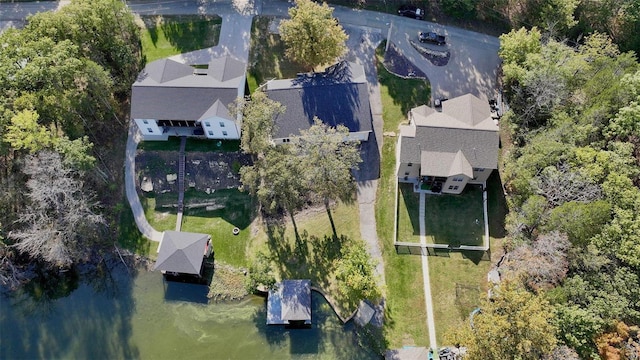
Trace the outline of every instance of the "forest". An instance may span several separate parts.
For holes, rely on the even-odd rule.
[[[593,33],[576,46],[558,40],[535,27],[529,30],[522,28],[501,36],[502,77],[504,94],[510,108],[500,122],[503,150],[501,175],[509,207],[509,213],[505,221],[507,231],[506,254],[498,268],[504,281],[484,306],[485,311],[474,319],[476,332],[464,331],[454,336],[454,341],[471,344],[472,358],[518,358],[537,359],[547,356],[554,359],[588,358],[631,359],[640,354],[639,327],[640,319],[640,69],[634,52],[622,52],[605,34]]]
[[[6,287],[14,287],[43,269],[66,269],[95,257],[101,247],[113,243],[116,232],[117,202],[121,201],[121,195],[123,149],[127,126],[128,101],[130,88],[143,63],[140,49],[139,30],[131,13],[122,2],[111,0],[75,1],[56,12],[40,13],[31,17],[24,30],[9,29],[0,34],[0,118],[0,283]]]

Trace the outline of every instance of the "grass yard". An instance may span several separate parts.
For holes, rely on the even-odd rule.
[[[247,79],[251,93],[261,84],[271,79],[293,78],[298,73],[308,71],[301,66],[288,60],[285,55],[285,47],[278,34],[269,33],[269,23],[276,18],[268,16],[255,16],[252,26],[252,32],[250,49],[249,54],[249,65]]]
[[[251,238],[249,226],[253,218],[254,205],[250,196],[237,190],[231,189],[229,190],[219,190],[211,194],[189,191],[185,192],[185,208],[182,225],[182,231],[210,234],[211,236],[216,260],[238,267],[247,267],[247,251]],[[175,208],[162,208],[161,204],[177,204],[177,194],[161,194],[156,197],[141,197],[141,201],[145,210],[146,217],[152,227],[159,231],[174,230],[176,224],[177,216]],[[205,208],[187,208],[191,204],[204,201],[220,203],[224,208],[209,211]],[[240,229],[239,235],[233,235],[232,231],[235,226]]]
[[[333,231],[327,213],[323,207],[305,210],[295,216],[296,225],[299,237],[296,237],[293,224],[289,216],[281,222],[268,225],[261,224],[260,228],[254,238],[251,251],[254,258],[259,250],[267,255],[278,274],[277,278],[310,279],[313,284],[319,286],[334,298],[342,316],[349,316],[355,309],[360,299],[348,299],[338,296],[335,273],[335,261],[340,258],[341,245],[345,241],[360,240],[360,229],[358,203],[337,203],[332,207],[331,212],[338,237],[337,241],[333,236]]]
[[[200,15],[155,15],[151,16],[145,15],[141,17],[142,21],[141,26],[141,38],[143,53],[146,58],[147,63],[163,58],[178,54],[214,46],[218,44],[222,20],[219,16],[211,15],[204,16]]]
[[[396,254],[393,243],[396,182],[395,169],[396,137],[385,137],[381,157],[381,175],[378,187],[376,209],[376,220],[385,264],[386,290],[385,336],[391,349],[409,345],[426,346],[428,337],[426,322],[425,302],[422,283],[421,260],[419,256],[401,256]],[[401,122],[406,121],[405,115],[410,108],[424,103],[430,96],[430,87],[428,82],[417,79],[405,80],[388,73],[381,64],[385,43],[378,48],[378,75],[383,106],[384,132],[397,132]]]
[[[142,235],[138,229],[134,219],[133,214],[125,197],[122,202],[122,208],[120,212],[120,217],[118,226],[119,232],[118,241],[120,246],[142,256],[146,256],[152,258],[156,257],[157,244],[146,238]]]
[[[449,244],[453,246],[464,245],[480,246],[483,244],[484,230],[484,219],[483,210],[482,189],[478,186],[467,185],[463,193],[459,195],[427,195],[425,206],[425,221],[426,239],[427,243],[442,244]]]
[[[397,240],[403,242],[420,242],[419,235],[419,194],[413,191],[413,184],[401,183],[398,189],[398,219]]]
[[[448,256],[429,256],[429,267],[437,340],[439,345],[452,345],[443,343],[444,334],[460,326],[469,326],[468,320],[471,311],[476,308],[481,297],[486,296],[487,286],[487,273],[492,265],[488,255],[482,252],[443,252]],[[479,259],[484,255],[484,259]]]
[[[426,195],[425,204],[425,233],[427,243],[436,244],[482,246],[484,236],[484,220],[482,200],[482,189],[478,186],[467,185],[463,193],[459,195]],[[398,197],[398,241],[414,242],[419,243],[419,194],[414,192],[411,184],[400,184]]]

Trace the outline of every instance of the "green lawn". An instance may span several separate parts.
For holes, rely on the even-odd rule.
[[[147,63],[163,58],[178,54],[209,47],[216,46],[218,42],[222,20],[219,16],[211,15],[204,16],[198,15],[175,15],[151,16],[145,15],[141,17],[143,23],[142,27],[141,38],[143,53],[146,58]]]
[[[376,215],[379,241],[382,245],[383,258],[385,263],[386,291],[385,336],[390,348],[397,348],[406,345],[427,345],[428,334],[425,321],[426,317],[420,256],[397,256],[393,243],[396,182],[395,169],[396,137],[385,137],[381,157],[381,175],[377,192]],[[405,115],[410,108],[424,103],[430,96],[430,88],[428,82],[416,79],[405,80],[388,73],[380,64],[384,43],[378,48],[378,74],[383,108],[384,132],[397,132],[399,124],[407,119]]]
[[[295,216],[296,225],[299,237],[296,237],[293,224],[289,216],[282,221],[272,223],[267,226],[261,224],[253,242],[251,251],[254,257],[258,251],[263,252],[270,258],[279,278],[307,278],[327,292],[336,300],[341,314],[346,317],[352,313],[361,299],[349,299],[338,297],[335,274],[335,262],[339,257],[343,241],[360,241],[360,228],[358,204],[337,203],[330,209],[338,238],[337,242],[333,237],[333,230],[327,213],[323,207],[308,209]]]
[[[219,190],[211,194],[202,193],[191,190],[185,193],[185,208],[182,225],[182,231],[210,234],[212,238],[213,247],[215,254],[215,259],[234,266],[247,267],[247,249],[251,241],[250,226],[253,217],[254,205],[250,196],[237,190],[231,189],[229,190]],[[175,208],[162,208],[160,204],[177,204],[177,195],[167,193],[152,197],[141,197],[147,220],[157,231],[171,230],[175,229],[177,217]],[[216,201],[225,207],[217,210],[206,210],[206,208],[197,208],[189,209],[187,205],[203,201]],[[239,235],[233,235],[232,231],[235,226],[240,229]]]
[[[427,243],[436,244],[482,246],[484,236],[484,221],[482,199],[482,189],[478,186],[467,185],[463,193],[459,195],[425,195],[425,233]],[[419,235],[419,194],[414,192],[411,184],[400,184],[398,204],[398,241],[411,242],[420,242]]]
[[[248,81],[251,93],[261,84],[271,79],[293,78],[298,73],[306,71],[303,67],[287,59],[285,55],[285,47],[278,34],[271,34],[269,31],[269,22],[275,18],[267,16],[257,16],[253,19],[251,42],[249,56]]]

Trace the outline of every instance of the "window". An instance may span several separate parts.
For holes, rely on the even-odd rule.
[[[473,171],[476,172],[483,172],[484,170],[484,168],[473,168]]]
[[[213,131],[208,131],[208,135],[211,136],[213,136]]]
[[[149,133],[153,133],[153,129],[151,128],[147,128],[147,129]]]
[[[283,143],[289,143],[290,141],[290,139],[286,138],[287,139],[283,139]]]
[[[405,176],[408,176],[409,174],[409,172],[405,172]]]
[[[143,120],[143,122],[145,125],[148,124],[148,120]]]
[[[205,122],[205,126],[208,127],[210,127],[210,125],[211,127],[210,122]]]
[[[465,178],[459,177],[454,177],[453,180],[455,182],[462,182],[464,179]]]
[[[452,190],[453,188],[453,186],[449,186],[448,189],[448,190]]]
[[[458,190],[459,188],[459,186],[455,186],[454,185],[453,190]]]
[[[227,136],[227,131],[224,131],[222,132],[223,136]]]
[[[412,163],[408,163],[407,166],[411,167],[413,164]]]
[[[220,127],[224,127],[223,128],[225,127],[225,123],[223,122],[219,122]]]

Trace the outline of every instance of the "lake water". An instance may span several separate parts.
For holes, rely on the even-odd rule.
[[[64,282],[53,289],[43,289],[36,285],[9,295],[0,295],[0,359],[66,358],[75,359],[114,359],[118,358],[167,359],[367,359],[381,358],[370,350],[360,347],[352,324],[342,325],[320,294],[313,293],[312,304],[313,325],[311,329],[288,329],[266,326],[266,298],[252,296],[239,303],[206,303],[206,286],[164,282],[160,273],[141,271],[136,275],[130,275],[123,266],[117,266],[103,276]]]

